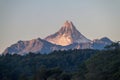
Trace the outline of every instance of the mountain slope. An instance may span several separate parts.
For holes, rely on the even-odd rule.
[[[19,41],[15,44],[12,45],[6,49],[3,53],[4,54],[10,53],[11,54],[18,54],[22,55],[26,54],[30,52],[39,53],[39,52],[42,53],[48,53],[52,51],[57,50],[60,46],[55,45],[46,41],[39,38],[38,39],[34,39],[29,41]]]
[[[94,42],[92,44],[93,49],[97,49],[101,50],[105,48],[104,47],[111,44],[112,42],[109,38],[105,37],[104,37],[100,39],[96,39],[92,41]]]
[[[88,39],[79,32],[75,27],[72,22],[70,22],[66,21],[63,26],[59,31],[54,34],[50,35],[49,36],[45,38],[45,40],[54,44],[65,46],[69,45],[73,43],[88,43],[91,41]]]

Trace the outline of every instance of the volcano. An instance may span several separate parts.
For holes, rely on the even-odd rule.
[[[54,44],[58,45],[65,46],[75,43],[88,43],[92,41],[88,39],[78,31],[71,21],[66,21],[59,31],[58,31],[55,33],[46,37],[45,40]]]

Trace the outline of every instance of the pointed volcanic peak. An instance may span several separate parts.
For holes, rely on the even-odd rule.
[[[78,31],[71,21],[66,21],[59,31],[53,34],[48,36],[48,37],[45,38],[45,40],[54,44],[59,45],[65,46],[75,43],[87,43],[92,42],[88,39]]]
[[[21,41],[21,40],[7,48],[5,50],[3,53],[4,54],[9,54],[7,53],[11,54],[15,54],[24,55],[30,53],[28,52],[39,53],[47,53],[51,52],[55,50],[57,50],[58,46],[57,46],[42,39],[38,38],[37,39],[33,39],[28,41]]]

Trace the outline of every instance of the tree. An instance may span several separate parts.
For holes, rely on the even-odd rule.
[[[65,72],[61,74],[60,80],[71,80],[71,75],[68,73]]]
[[[28,80],[27,76],[25,74],[21,74],[18,80]]]
[[[107,45],[105,48],[110,50],[113,49],[117,50],[120,49],[120,41],[116,41],[118,42],[114,42],[110,45]]]
[[[45,66],[41,66],[36,72],[34,76],[34,80],[47,80],[48,76],[47,74],[47,70]]]
[[[54,68],[53,68],[49,70],[50,75],[50,79],[51,78],[55,80],[59,80],[59,78],[63,71],[58,67]]]

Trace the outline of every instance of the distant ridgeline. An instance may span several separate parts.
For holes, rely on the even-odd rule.
[[[42,39],[40,38],[34,39],[27,41],[21,41],[21,40],[7,48],[5,50],[3,53],[4,54],[15,54],[24,55],[30,53],[28,52],[39,53],[43,53],[41,54],[47,53],[47,54],[54,51],[62,50],[66,50],[73,49],[71,50],[78,49],[96,49],[100,50],[105,49],[103,48],[107,45],[109,45],[113,42],[109,39],[110,38],[104,37],[100,39],[97,39],[91,40],[87,38],[79,32],[71,21],[66,21],[62,27],[55,33],[46,37],[47,38]]]
[[[120,80],[120,48],[119,44],[113,44],[111,45],[106,47],[106,50],[98,50],[86,49],[80,50],[74,49],[76,50],[60,51],[55,51],[49,54],[43,54],[37,53],[39,54],[31,53],[21,56],[16,54],[12,55],[8,54],[0,56],[0,80]]]

